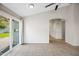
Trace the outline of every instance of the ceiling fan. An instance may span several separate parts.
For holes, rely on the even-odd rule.
[[[45,8],[47,8],[51,6],[56,4],[55,9],[55,11],[58,9],[59,5],[55,3],[51,3],[45,6]]]

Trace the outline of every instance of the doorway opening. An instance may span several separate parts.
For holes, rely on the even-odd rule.
[[[60,42],[64,41],[65,43],[65,20],[61,19],[53,19],[49,21],[49,42],[51,43],[56,41],[60,41]]]

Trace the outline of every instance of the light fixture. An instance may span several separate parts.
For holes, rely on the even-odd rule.
[[[34,8],[34,4],[29,4],[29,8]]]

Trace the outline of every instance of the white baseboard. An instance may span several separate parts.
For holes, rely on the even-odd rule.
[[[64,41],[67,43],[73,46],[79,46],[79,44],[75,43],[70,43],[72,42]]]

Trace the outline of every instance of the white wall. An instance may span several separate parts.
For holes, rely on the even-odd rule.
[[[73,5],[73,9],[74,13],[73,11],[74,21],[73,19],[74,25],[74,31],[75,33],[74,38],[75,36],[73,44],[76,46],[79,46],[79,4],[75,4]]]
[[[34,15],[27,17],[25,17],[24,22],[24,43],[48,43],[49,41],[49,20],[53,19],[57,19],[57,18],[65,20],[67,19],[66,15],[67,17],[67,12],[69,7],[65,7],[67,8],[60,8],[56,11],[53,10],[46,12]]]
[[[56,18],[65,20],[65,41],[70,44],[72,45],[79,46],[79,35],[78,37],[79,33],[79,25],[78,27],[79,23],[79,15],[78,17],[79,13],[79,5],[77,4],[72,4],[72,5],[61,8],[60,8],[56,11],[52,10],[47,12],[38,14],[31,16],[25,18],[24,21],[24,28],[25,26],[24,33],[25,33],[24,36],[25,43],[48,43],[49,41],[48,37],[49,39],[49,20],[54,19],[58,19]]]
[[[24,39],[25,43],[49,43],[49,17],[48,13],[42,13],[38,14],[35,15],[31,16],[30,16],[24,19]]]
[[[68,15],[67,14],[68,8],[70,7],[65,7],[67,8],[60,8],[56,11],[53,10],[46,12],[34,15],[27,17],[24,18],[24,43],[49,43],[49,20],[53,19],[57,19],[57,18],[65,20],[66,19],[68,18],[64,16]]]

